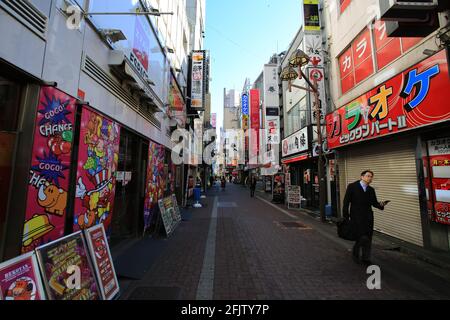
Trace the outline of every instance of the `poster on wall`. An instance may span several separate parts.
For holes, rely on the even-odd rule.
[[[40,247],[36,249],[37,254],[42,275],[47,294],[48,300],[100,300],[100,296],[93,269],[91,265],[81,232],[80,231]]]
[[[147,169],[147,177],[144,207],[144,231],[148,229],[152,222],[152,219],[158,209],[158,200],[163,198],[164,194],[166,181],[165,182],[164,168],[165,150],[164,146],[158,144],[150,141],[149,145]]]
[[[450,138],[444,138],[442,139],[436,139],[428,142],[429,163],[431,174],[431,187],[428,196],[433,198],[434,206],[434,221],[443,224],[450,225]]]
[[[36,256],[34,252],[30,252],[13,259],[0,264],[0,300],[45,300],[45,294],[39,270],[39,268]]]
[[[74,212],[74,231],[86,229],[98,224],[103,223],[107,234],[109,234],[113,210],[120,141],[120,125],[86,107],[83,107],[81,118],[80,137],[77,166],[76,189]]]
[[[55,240],[64,235],[66,212],[70,174],[73,134],[73,128],[75,119],[76,99],[52,87],[41,87],[36,119],[32,156],[27,194],[27,201],[22,241],[22,253],[30,252],[39,246]]]
[[[84,231],[85,237],[98,281],[103,300],[112,300],[119,292],[119,283],[116,274],[106,235],[103,224],[98,225]]]

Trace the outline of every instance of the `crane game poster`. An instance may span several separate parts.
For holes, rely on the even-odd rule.
[[[86,229],[98,224],[103,223],[105,229],[108,235],[112,218],[116,181],[116,175],[118,163],[120,136],[120,125],[86,107],[83,107],[81,120],[79,150],[78,155],[76,185],[76,191],[74,211],[74,232],[82,229]]]
[[[158,144],[150,141],[149,146],[146,189],[145,193],[144,214],[144,230],[146,230],[150,225],[155,212],[158,208],[158,200],[163,198],[166,184],[164,169],[165,150],[164,146]]]
[[[37,247],[55,240],[64,236],[70,169],[70,164],[72,152],[73,126],[75,119],[76,99],[52,87],[41,87],[36,119],[32,156],[27,194],[27,202],[22,240],[22,253],[30,252]]]

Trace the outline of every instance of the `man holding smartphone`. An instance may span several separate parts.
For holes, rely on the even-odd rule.
[[[366,265],[371,265],[370,257],[373,232],[374,220],[372,206],[384,211],[384,207],[391,201],[378,202],[375,191],[370,185],[373,180],[374,174],[371,170],[366,170],[361,173],[361,179],[348,185],[344,199],[343,210],[344,219],[350,219],[352,228],[355,234],[357,240],[353,248],[353,259],[359,263],[360,261]],[[360,255],[361,248],[363,253]]]

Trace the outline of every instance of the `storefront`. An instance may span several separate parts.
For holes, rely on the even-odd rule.
[[[445,138],[450,129],[449,80],[445,51],[437,54],[388,80],[384,83],[327,116],[328,147],[337,151],[336,161],[339,183],[340,204],[342,204],[347,185],[359,179],[362,171],[371,169],[374,173],[373,185],[376,190],[379,201],[392,200],[383,212],[375,209],[375,230],[419,246],[438,249],[448,250],[449,246],[448,228],[443,217],[448,213],[447,182],[450,175],[446,166],[446,142],[440,143],[436,138]],[[444,145],[433,152],[437,145]],[[437,169],[432,167],[438,165]]]

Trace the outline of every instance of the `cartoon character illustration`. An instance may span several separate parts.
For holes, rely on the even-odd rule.
[[[111,200],[110,197],[113,184],[113,179],[109,173],[105,170],[102,170],[94,176],[95,178],[95,189],[88,191],[81,177],[79,177],[76,189],[76,198],[83,200],[83,205],[86,209],[85,213],[81,215],[76,219],[75,223],[79,225],[81,229],[89,228],[97,223],[103,223],[107,218],[110,211],[110,204]]]
[[[36,287],[33,280],[27,277],[24,277],[19,279],[12,283],[7,292],[6,296],[6,300],[35,300],[36,291]]]
[[[96,255],[98,259],[102,259],[106,254],[106,246],[105,241],[101,238],[97,238],[94,243],[95,249],[95,255]]]
[[[38,194],[38,203],[41,207],[45,208],[46,213],[62,217],[66,208],[67,202],[67,196],[68,196],[67,192],[60,188],[47,182],[40,186]]]

